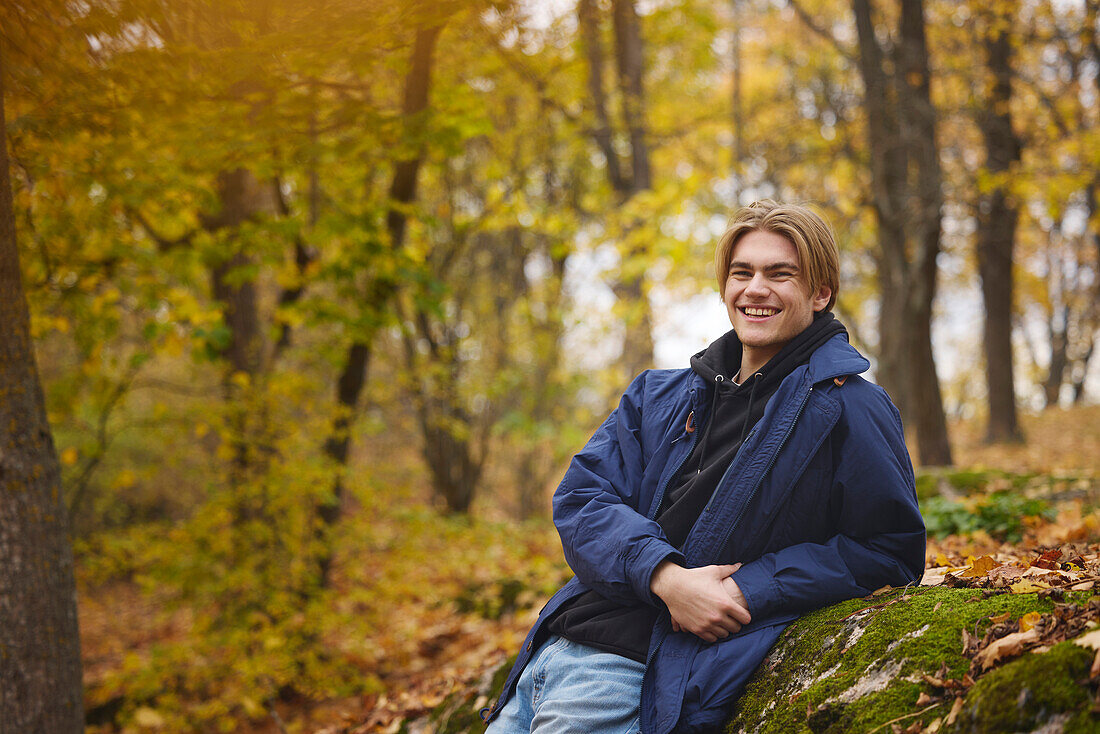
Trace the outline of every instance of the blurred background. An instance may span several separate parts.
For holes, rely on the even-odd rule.
[[[531,614],[567,575],[549,518],[549,497],[568,460],[604,418],[631,377],[649,367],[678,367],[729,327],[714,285],[713,247],[733,209],[763,197],[815,202],[838,233],[843,271],[837,314],[903,413],[930,529],[953,554],[1005,543],[1097,539],[1100,371],[1094,348],[1100,323],[1100,25],[1097,0],[450,0],[444,2],[231,0],[18,0],[0,5],[3,101],[21,268],[76,556],[88,722],[92,731],[391,731],[478,679],[514,650]]]

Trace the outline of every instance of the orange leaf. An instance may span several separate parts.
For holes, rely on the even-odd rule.
[[[961,577],[966,578],[977,578],[985,575],[999,565],[989,556],[983,556],[974,560],[970,568],[962,572]]]
[[[1030,630],[1037,625],[1041,618],[1041,614],[1033,611],[1022,616],[1019,621],[1020,627],[1020,631],[1023,632]]]

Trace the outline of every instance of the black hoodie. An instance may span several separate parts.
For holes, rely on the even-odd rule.
[[[693,416],[694,426],[703,432],[676,479],[671,483],[655,519],[672,545],[681,550],[689,533],[750,431],[763,414],[767,402],[785,377],[800,365],[807,362],[814,351],[836,333],[846,333],[844,326],[829,312],[823,312],[803,331],[789,342],[757,372],[736,384],[732,379],[740,369],[743,347],[733,330],[729,331],[691,359],[692,370],[714,387],[707,416]],[[565,603],[550,624],[550,631],[572,640],[644,663],[657,610],[647,604],[627,607],[608,600],[593,590]]]

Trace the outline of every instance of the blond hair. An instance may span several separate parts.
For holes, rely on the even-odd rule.
[[[808,207],[803,205],[780,203],[770,199],[763,199],[740,209],[731,217],[726,230],[718,241],[715,254],[715,269],[719,292],[724,290],[734,249],[738,241],[752,231],[765,231],[783,236],[793,244],[798,254],[801,272],[804,276],[810,294],[816,293],[822,284],[830,289],[831,295],[825,311],[831,310],[836,301],[839,287],[839,254],[833,231],[824,218]]]

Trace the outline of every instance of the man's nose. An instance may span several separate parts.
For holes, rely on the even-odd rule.
[[[756,273],[750,280],[745,289],[746,295],[752,296],[759,295],[764,296],[768,295],[769,291],[766,277],[761,273]]]

